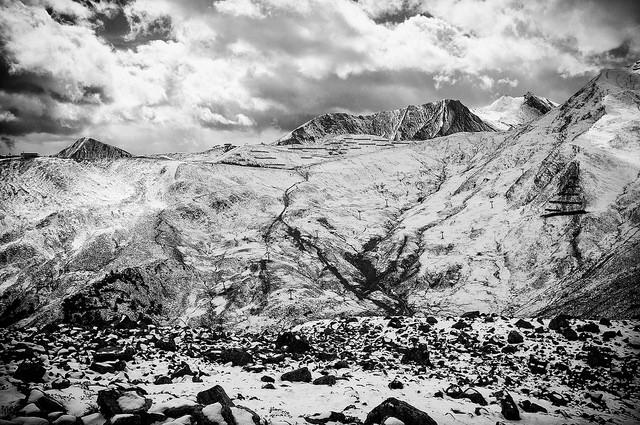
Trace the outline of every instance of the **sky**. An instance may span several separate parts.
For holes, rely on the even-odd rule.
[[[203,151],[217,144],[269,143],[318,114],[340,111],[361,114],[450,98],[458,99],[470,107],[486,106],[501,95],[520,96],[529,91],[561,103],[604,68],[627,66],[640,58],[640,1],[588,0],[121,0],[106,1],[72,0],[0,0],[0,154],[35,151],[44,154],[54,153],[85,135],[136,153]]]

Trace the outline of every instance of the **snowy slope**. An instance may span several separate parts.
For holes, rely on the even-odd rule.
[[[638,316],[640,171],[639,114],[640,76],[627,70],[605,70],[569,100],[528,125],[504,132],[464,132],[422,141],[401,141],[363,134],[328,136],[321,143],[292,146],[265,145],[217,148],[206,153],[78,162],[57,158],[0,161],[0,197],[0,264],[2,324],[60,319],[78,323],[105,320],[125,312],[134,318],[141,313],[160,320],[227,324],[239,327],[262,328],[345,314],[459,313],[472,309],[516,315],[554,314],[561,311],[591,317],[602,315],[625,318]]]

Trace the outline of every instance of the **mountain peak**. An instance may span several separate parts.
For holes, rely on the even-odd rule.
[[[498,130],[504,130],[530,122],[557,107],[558,105],[549,99],[536,95],[531,92],[527,92],[521,97],[502,96],[489,105],[472,110],[478,116]]]
[[[332,113],[320,115],[305,123],[277,141],[279,145],[320,143],[328,137],[350,134],[364,134],[382,137],[391,140],[425,140],[440,136],[461,132],[494,131],[494,129],[483,121],[458,100],[446,99],[439,101],[417,105],[410,105],[403,108],[378,112],[367,115],[360,115],[345,113]]]
[[[99,141],[89,137],[82,137],[74,142],[72,145],[62,150],[54,156],[61,158],[73,159],[77,161],[82,161],[86,160],[90,161],[94,160],[115,159],[131,157],[131,154],[121,149]]]
[[[524,104],[537,110],[542,116],[558,105],[546,98],[535,95],[529,91],[524,95]]]

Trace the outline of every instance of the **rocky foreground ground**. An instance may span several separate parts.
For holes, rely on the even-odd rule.
[[[640,326],[637,321],[583,321],[561,316],[551,319],[513,319],[471,312],[459,318],[437,318],[377,317],[311,322],[281,333],[233,334],[201,328],[161,327],[123,320],[108,328],[50,325],[43,329],[1,330],[0,399],[2,419],[0,425],[98,425],[199,424],[378,424],[493,424],[520,421],[527,424],[560,423],[600,423],[631,424],[640,422]]]

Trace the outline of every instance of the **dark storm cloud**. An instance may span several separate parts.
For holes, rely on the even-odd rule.
[[[387,2],[386,5],[382,1],[377,5],[383,8],[379,9],[376,13],[372,13],[372,18],[376,23],[383,24],[396,24],[401,23],[414,16],[418,16],[433,17],[426,9],[426,6],[419,1],[411,0],[402,0],[399,2]],[[368,2],[359,2],[361,3],[365,3],[365,7]],[[358,4],[358,0],[354,1]]]
[[[502,94],[519,96],[529,91],[563,102],[601,68],[627,65],[640,56],[640,2],[581,0],[518,1],[432,0],[322,0],[138,0],[116,1],[27,0],[0,3],[0,134],[16,135],[18,141],[61,143],[61,135],[88,134],[111,141],[133,152],[203,149],[218,141],[260,140],[291,129],[318,114],[336,111],[366,113],[449,98],[459,99],[469,106],[482,106]]]
[[[0,144],[2,144],[4,149],[0,148],[0,151],[8,151],[10,152],[14,150],[16,143],[15,139],[5,136],[0,136]]]
[[[120,49],[128,49],[143,45],[151,41],[158,40],[168,41],[173,39],[172,30],[171,17],[166,15],[148,19],[135,13],[127,13],[124,7],[116,7],[103,12],[96,12],[90,20],[96,27],[96,35],[102,38],[114,47]]]

